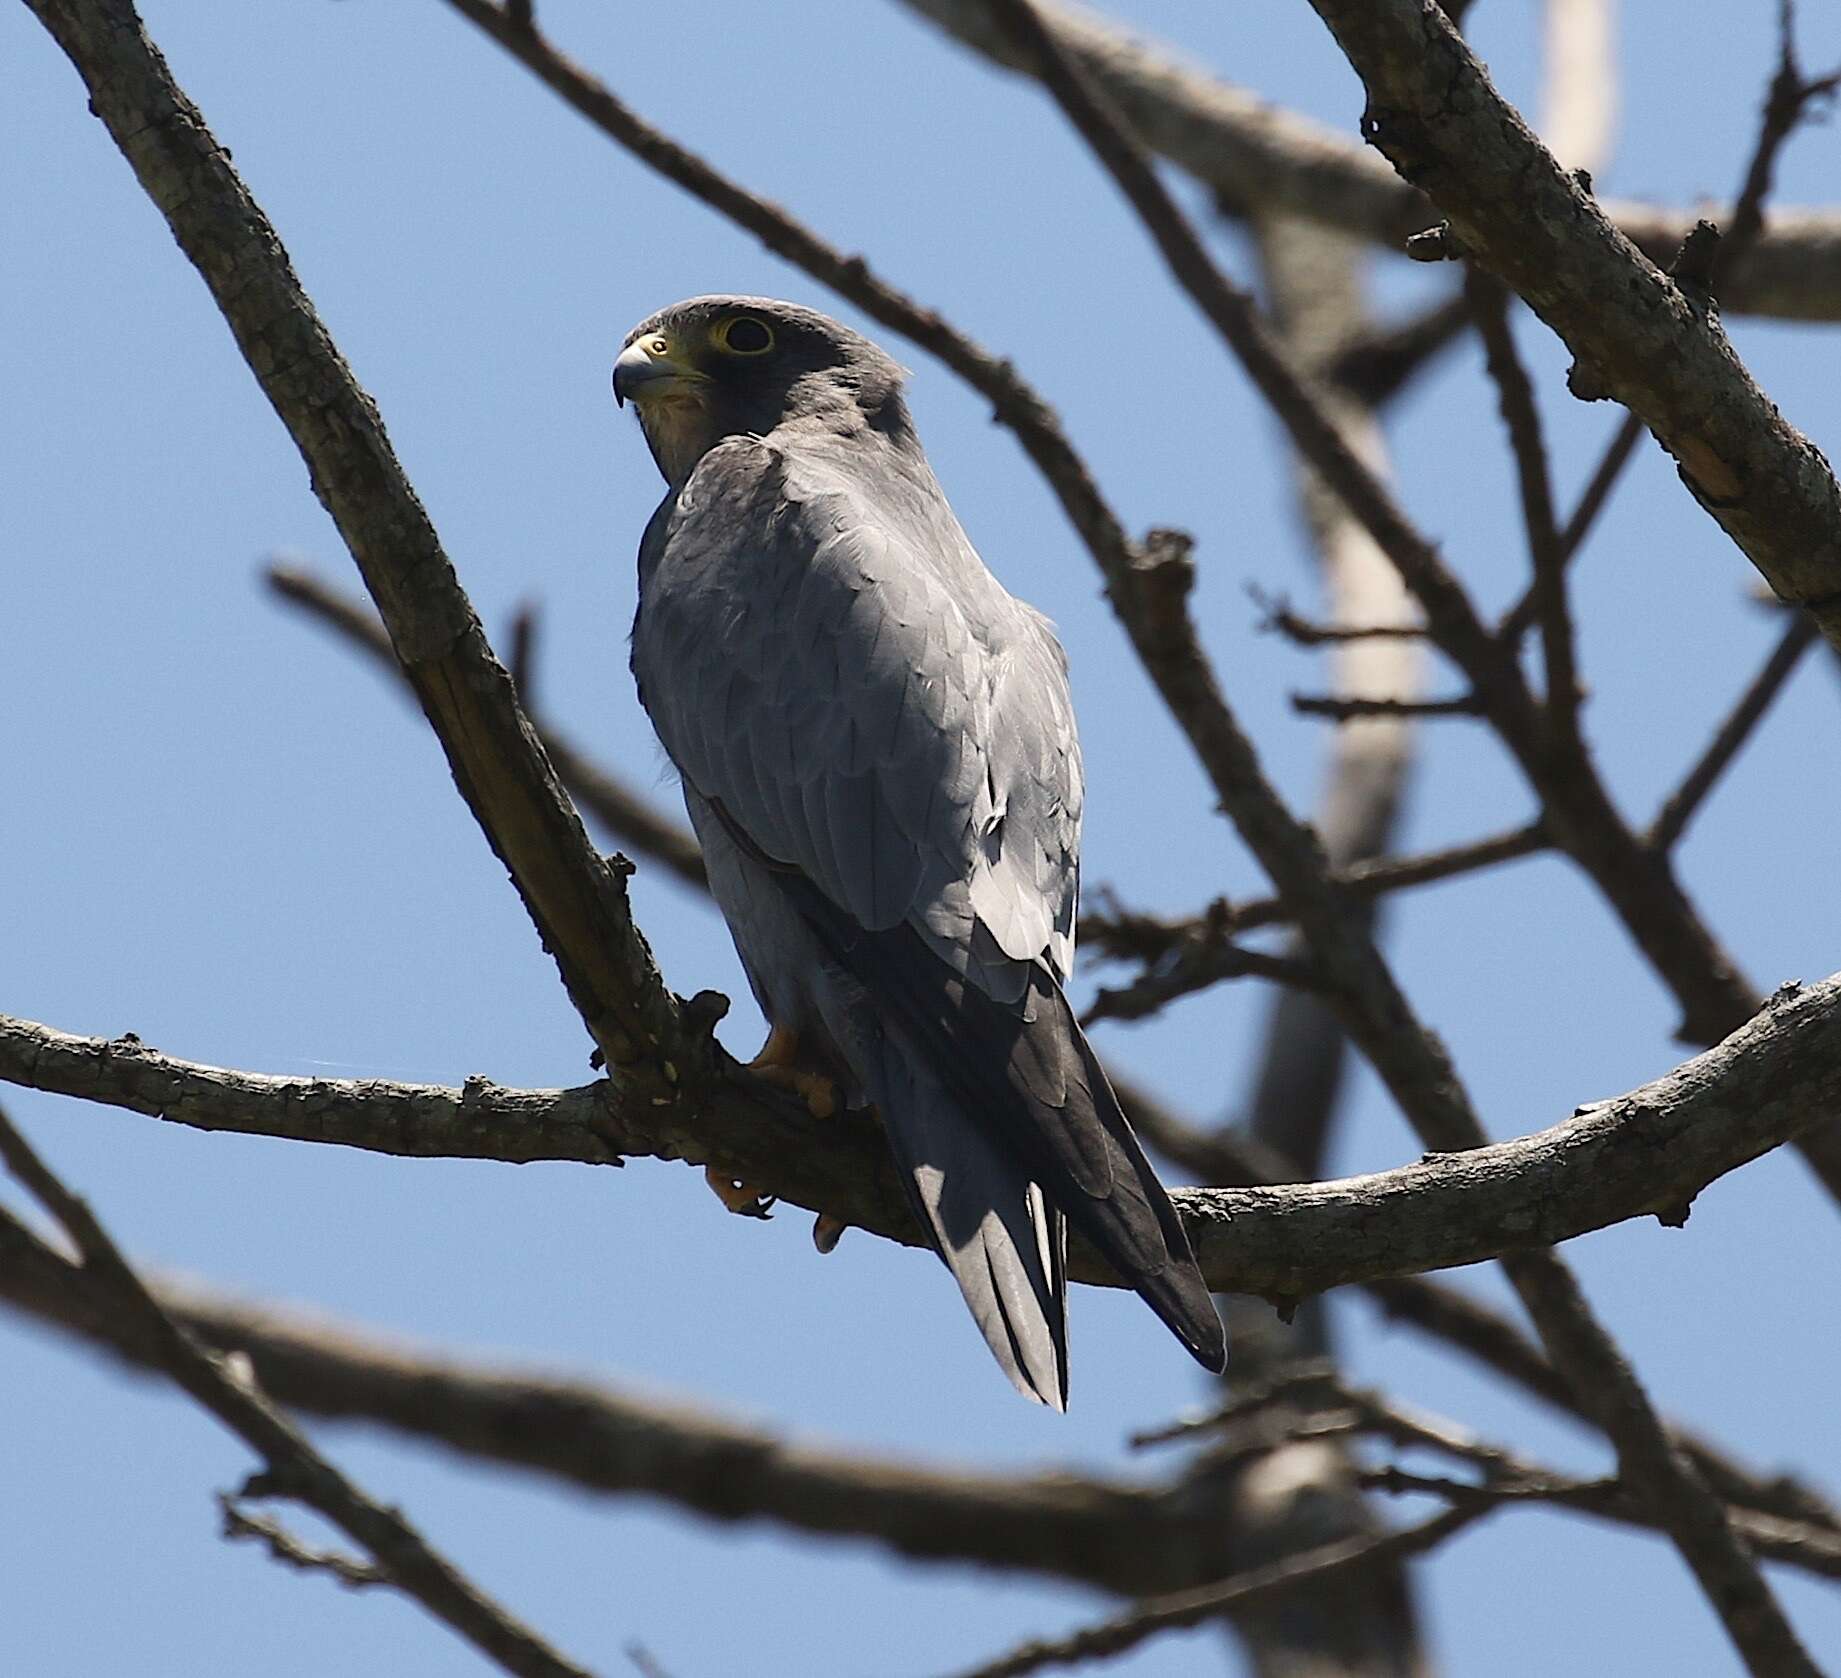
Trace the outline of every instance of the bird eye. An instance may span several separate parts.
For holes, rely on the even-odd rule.
[[[646,347],[649,353],[662,357],[668,356],[670,347],[668,341],[662,337],[655,337],[649,341]]]
[[[741,316],[724,323],[717,333],[717,340],[721,347],[735,354],[753,356],[765,353],[773,347],[774,337],[772,330],[757,317]]]

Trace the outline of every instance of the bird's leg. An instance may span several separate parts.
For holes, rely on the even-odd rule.
[[[800,1096],[816,1119],[829,1119],[837,1113],[838,1095],[835,1079],[798,1064],[799,1038],[793,1030],[774,1024],[763,1047],[748,1064],[748,1069],[765,1080]]]
[[[800,1096],[815,1118],[828,1119],[835,1115],[839,1103],[835,1080],[798,1064],[798,1033],[774,1024],[762,1049],[747,1065],[748,1070],[767,1081]],[[705,1169],[707,1184],[732,1214],[766,1218],[770,1202],[754,1186],[711,1167]],[[833,1247],[841,1233],[841,1224],[829,1243]]]

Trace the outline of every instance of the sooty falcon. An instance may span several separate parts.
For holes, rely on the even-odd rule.
[[[642,537],[632,661],[642,700],[677,771],[717,900],[772,1033],[759,1061],[822,1102],[821,1076],[878,1112],[913,1206],[1000,1365],[1021,1392],[1058,1409],[1067,1402],[1065,1220],[1071,1220],[1209,1370],[1224,1366],[1225,1335],[1186,1238],[1062,992],[1073,962],[1083,781],[1064,655],[1046,618],[1004,591],[965,537],[921,449],[901,394],[903,371],[873,343],[815,311],[756,297],[701,297],[665,308],[633,330],[615,364],[615,395],[633,403],[668,490]]]

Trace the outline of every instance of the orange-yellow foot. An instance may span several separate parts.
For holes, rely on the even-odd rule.
[[[797,1033],[776,1025],[760,1051],[748,1065],[749,1070],[769,1082],[800,1096],[816,1119],[830,1119],[838,1111],[838,1092],[834,1079],[799,1064]]]
[[[799,1095],[815,1118],[830,1119],[838,1111],[838,1092],[834,1079],[799,1065],[797,1033],[774,1026],[760,1051],[748,1065],[748,1070],[776,1086]],[[761,1218],[769,1217],[772,1200],[750,1184],[711,1167],[706,1169],[706,1182],[728,1210],[739,1215]],[[841,1234],[841,1225],[822,1251],[829,1251]]]
[[[762,1196],[754,1186],[737,1179],[711,1165],[705,1169],[706,1182],[711,1190],[732,1214],[764,1219],[770,1217],[771,1198]]]

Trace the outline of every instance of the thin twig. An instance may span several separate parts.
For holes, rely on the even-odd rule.
[[[1709,288],[1717,297],[1720,287],[1764,235],[1764,209],[1773,187],[1777,162],[1788,139],[1801,126],[1814,102],[1831,97],[1841,85],[1841,72],[1806,80],[1800,69],[1795,42],[1794,0],[1780,0],[1778,11],[1778,63],[1764,101],[1758,137],[1744,175],[1740,192],[1728,217],[1709,277]]]
[[[1384,623],[1351,625],[1315,622],[1295,612],[1284,599],[1271,600],[1257,586],[1248,590],[1264,614],[1257,627],[1263,633],[1277,633],[1296,646],[1306,648],[1370,640],[1425,640],[1426,632],[1422,625],[1415,623]]]
[[[259,1542],[277,1562],[304,1572],[324,1572],[349,1589],[361,1589],[394,1583],[387,1574],[374,1565],[342,1552],[311,1548],[293,1535],[277,1520],[250,1512],[233,1494],[218,1492],[217,1497],[222,1519],[221,1533],[226,1539]]]
[[[1332,885],[1359,898],[1376,898],[1398,891],[1462,876],[1550,849],[1553,843],[1544,824],[1540,820],[1502,834],[1433,851],[1403,857],[1381,858],[1354,864],[1331,877]],[[1291,918],[1281,898],[1254,899],[1234,907],[1231,924],[1238,932]]]
[[[1647,429],[1637,417],[1626,410],[1589,479],[1574,510],[1559,534],[1559,555],[1562,568],[1570,564],[1586,540]],[[1537,588],[1533,582],[1501,620],[1497,633],[1507,645],[1514,647],[1536,618]]]
[[[617,842],[654,861],[688,885],[704,889],[706,881],[699,845],[693,835],[644,796],[588,756],[572,740],[536,717],[531,697],[534,619],[528,606],[514,619],[512,675],[522,704],[559,778],[576,802]],[[373,609],[303,569],[272,561],[263,576],[277,596],[297,607],[369,656],[386,675],[413,689]]]
[[[1465,1481],[1410,1474],[1393,1465],[1361,1472],[1361,1484],[1390,1492],[1428,1492],[1467,1506],[1480,1502],[1549,1501],[1631,1525],[1655,1528],[1656,1517],[1619,1479],[1583,1480],[1564,1474],[1484,1438],[1458,1423],[1408,1406],[1382,1392],[1341,1384],[1330,1365],[1307,1365],[1215,1410],[1134,1435],[1131,1443],[1141,1447],[1219,1438],[1204,1460],[1211,1465],[1245,1454],[1258,1454],[1289,1441],[1367,1438],[1383,1441],[1398,1450],[1430,1451],[1477,1472],[1480,1480]],[[1841,1578],[1841,1525],[1827,1506],[1791,1510],[1754,1503],[1733,1513],[1749,1541],[1764,1554],[1822,1575]],[[1312,1401],[1307,1410],[1281,1408],[1298,1397]]]
[[[1646,836],[1647,844],[1665,852],[1678,843],[1689,823],[1762,719],[1818,636],[1814,622],[1804,614],[1793,615],[1766,661],[1715,732],[1703,753],[1663,804]]]
[[[1456,1507],[1481,1507],[1533,1502],[1548,1503],[1629,1526],[1653,1529],[1655,1523],[1619,1480],[1582,1480],[1550,1471],[1478,1482],[1412,1472],[1390,1465],[1359,1471],[1357,1478],[1364,1487],[1393,1495],[1437,1495]],[[1807,1523],[1735,1509],[1733,1522],[1752,1550],[1762,1558],[1833,1580],[1841,1580],[1841,1535]]]
[[[1171,1003],[1231,978],[1255,978],[1301,990],[1322,991],[1325,983],[1305,958],[1250,949],[1203,935],[1173,950],[1125,988],[1101,988],[1080,1020],[1084,1028],[1105,1020],[1137,1021],[1159,1013]]]
[[[275,1493],[306,1503],[359,1543],[388,1578],[502,1669],[521,1678],[587,1678],[586,1670],[567,1660],[483,1593],[436,1551],[395,1511],[374,1501],[317,1453],[303,1435],[269,1403],[252,1381],[239,1380],[224,1356],[208,1350],[170,1316],[123,1257],[88,1207],[60,1182],[0,1110],[0,1154],[10,1171],[57,1221],[83,1256],[83,1273],[104,1290],[113,1308],[134,1324],[152,1350],[153,1361],[177,1385],[247,1443],[265,1465],[264,1478]]]
[[[1296,714],[1322,717],[1341,722],[1380,717],[1421,719],[1484,716],[1484,702],[1474,694],[1421,699],[1339,695],[1314,695],[1293,692],[1289,697],[1291,707]]]
[[[1281,898],[1265,897],[1234,905],[1219,899],[1199,916],[1174,921],[1119,907],[1103,890],[1095,893],[1095,905],[1081,917],[1079,934],[1083,944],[1096,953],[1116,958],[1149,960],[1157,958],[1205,924],[1218,919],[1225,930],[1240,932],[1289,921],[1293,916]],[[1450,879],[1549,850],[1552,844],[1543,823],[1537,822],[1497,835],[1433,851],[1358,862],[1329,876],[1332,887],[1358,898],[1373,899],[1398,891]]]
[[[1576,670],[1575,634],[1565,583],[1566,555],[1557,526],[1548,457],[1533,387],[1517,350],[1509,318],[1508,292],[1498,282],[1473,269],[1465,286],[1485,352],[1486,368],[1496,387],[1516,469],[1521,510],[1533,575],[1530,590],[1541,626],[1546,685],[1544,720],[1567,750],[1577,750],[1580,695]]]
[[[1221,1583],[1144,1602],[1126,1614],[1095,1624],[1065,1638],[1026,1642],[998,1659],[962,1673],[959,1678],[1015,1678],[1050,1667],[1071,1665],[1117,1655],[1164,1631],[1181,1629],[1276,1596],[1305,1589],[1352,1570],[1373,1568],[1425,1553],[1491,1512],[1487,1507],[1453,1508],[1419,1525],[1377,1537],[1356,1538],[1324,1545],[1268,1566],[1252,1568]]]

